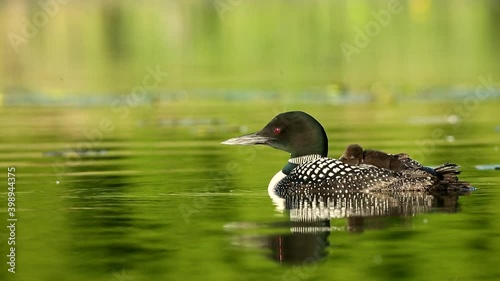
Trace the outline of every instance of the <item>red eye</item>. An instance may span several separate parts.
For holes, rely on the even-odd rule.
[[[275,135],[280,134],[281,130],[280,128],[274,128],[273,132],[275,133],[273,134],[277,134]]]

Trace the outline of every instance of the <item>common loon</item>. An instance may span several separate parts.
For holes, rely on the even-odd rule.
[[[435,169],[436,175],[420,169],[406,169],[402,171],[394,171],[369,165],[363,165],[355,166],[346,164],[339,160],[328,158],[328,138],[322,125],[313,117],[303,111],[293,111],[280,114],[275,117],[261,130],[257,132],[226,140],[221,144],[232,145],[252,145],[261,144],[270,146],[290,153],[290,158],[285,166],[272,179],[268,187],[269,192],[281,197],[297,195],[326,195],[334,193],[346,193],[354,191],[411,191],[462,190],[471,187],[468,183],[457,181],[458,166],[454,164],[444,164]]]
[[[395,171],[401,171],[408,168],[419,168],[419,163],[411,159],[408,154],[403,153],[397,154],[388,154],[384,152],[376,150],[364,150],[360,145],[356,144],[350,144],[345,150],[342,156],[339,158],[343,163],[356,166],[362,164],[367,164],[375,166],[381,168],[387,169]]]

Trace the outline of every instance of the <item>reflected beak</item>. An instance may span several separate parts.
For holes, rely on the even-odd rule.
[[[253,133],[251,134],[245,135],[238,137],[229,139],[225,141],[221,142],[221,144],[230,145],[247,145],[264,144],[268,144],[273,140],[275,139],[267,137],[266,137],[258,135],[258,133]]]

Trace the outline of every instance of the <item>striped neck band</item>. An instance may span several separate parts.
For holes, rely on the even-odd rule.
[[[292,158],[289,159],[288,162],[294,164],[298,164],[298,165],[313,161],[317,159],[322,158],[322,156],[318,154],[311,154],[313,155],[308,155]]]

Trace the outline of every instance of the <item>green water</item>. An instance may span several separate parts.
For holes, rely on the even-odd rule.
[[[236,102],[202,102],[180,101],[129,108],[128,113],[114,111],[109,107],[1,108],[2,131],[0,149],[2,180],[7,183],[7,167],[16,167],[16,274],[7,271],[8,235],[5,226],[1,227],[0,246],[2,260],[0,274],[2,280],[337,280],[498,280],[500,274],[498,254],[500,250],[500,179],[498,170],[477,171],[475,165],[499,163],[498,102],[483,103],[460,112],[454,110],[464,104],[440,103],[405,103],[389,105],[344,105],[275,103],[271,101]],[[461,179],[472,183],[478,189],[471,194],[452,199],[451,206],[445,202],[408,213],[346,218],[333,211],[327,225],[314,232],[310,227],[292,228],[288,212],[278,212],[267,192],[268,181],[287,161],[287,153],[266,147],[229,147],[218,144],[223,140],[260,129],[278,112],[298,109],[307,111],[323,123],[329,136],[330,157],[339,157],[345,145],[353,142],[394,153],[406,152],[429,166],[451,161],[462,165]],[[0,195],[2,203],[0,221],[7,226],[7,184]]]

